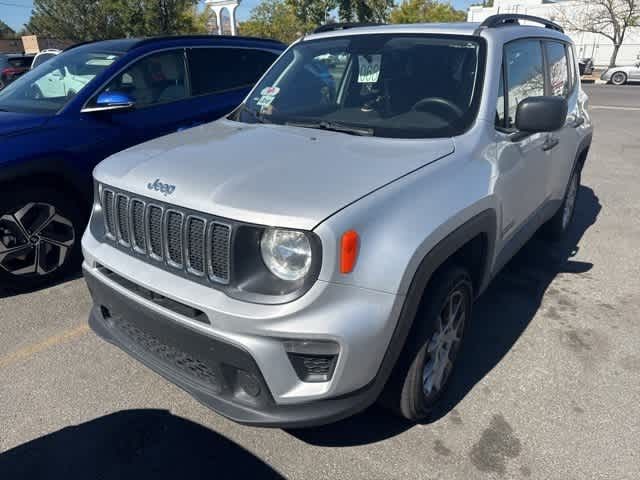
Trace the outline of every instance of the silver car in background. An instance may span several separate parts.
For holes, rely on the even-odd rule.
[[[635,65],[610,67],[601,74],[600,79],[615,85],[623,85],[630,81],[640,81],[640,54],[639,58]]]

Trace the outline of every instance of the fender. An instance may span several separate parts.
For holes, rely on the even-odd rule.
[[[480,234],[485,234],[487,239],[487,248],[485,254],[483,275],[476,296],[481,293],[491,277],[489,260],[494,253],[497,224],[496,213],[492,208],[483,211],[463,224],[452,232],[432,248],[423,259],[413,277],[407,295],[397,297],[398,307],[400,311],[397,323],[379,370],[375,377],[371,395],[377,398],[384,388],[400,356],[413,325],[415,317],[426,287],[436,270],[464,245]]]
[[[22,159],[14,162],[0,163],[0,184],[13,183],[17,181],[23,181],[28,183],[32,179],[46,177],[55,177],[81,194],[83,200],[91,202],[93,194],[93,189],[90,172],[86,175],[74,168],[70,168],[68,162],[58,157],[41,157],[33,159],[27,160]]]

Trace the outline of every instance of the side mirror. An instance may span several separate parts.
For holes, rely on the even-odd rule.
[[[548,132],[554,131],[559,129],[564,125],[567,115],[568,108],[567,101],[563,97],[551,96],[541,96],[537,97],[529,97],[520,102],[516,111],[516,128],[521,132],[527,133]]]
[[[103,92],[99,94],[93,106],[84,108],[81,113],[86,113],[108,111],[116,111],[132,109],[135,105],[135,101],[128,94],[121,92],[114,91],[110,92]]]

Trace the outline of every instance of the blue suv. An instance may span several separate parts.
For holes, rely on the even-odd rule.
[[[214,36],[178,37],[110,40],[76,45],[31,71],[0,91],[0,287],[33,288],[52,281],[80,264],[80,236],[87,220],[92,196],[91,172],[96,164],[109,155],[150,139],[211,121],[229,112],[242,102],[252,86],[286,47],[277,41],[252,38]]]

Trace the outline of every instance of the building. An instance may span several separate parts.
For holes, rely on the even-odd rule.
[[[237,31],[236,10],[240,3],[240,0],[205,0],[205,6],[212,12],[211,27],[212,33],[236,35]]]
[[[468,10],[467,20],[471,22],[480,22],[489,16],[500,13],[517,13],[537,16],[553,20],[562,23],[560,20],[563,16],[585,8],[585,2],[581,0],[563,0],[558,1],[548,0],[494,0],[492,7],[472,6]],[[598,34],[578,32],[567,30],[566,32],[573,40],[576,46],[576,54],[578,58],[593,58],[596,67],[606,67],[609,63],[613,48],[613,43],[606,37]],[[628,30],[623,44],[619,51],[616,62],[619,66],[637,63],[640,52],[640,27],[635,27]]]

